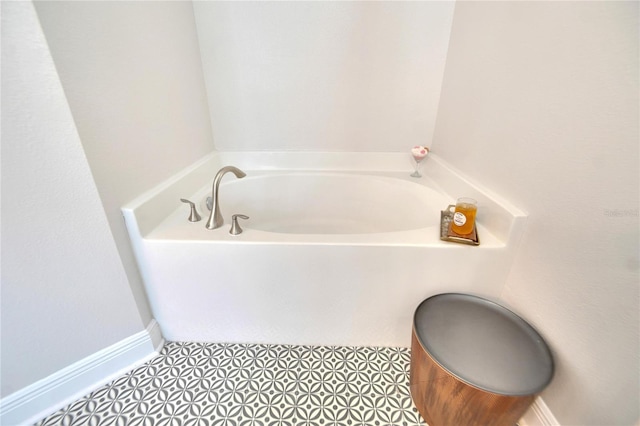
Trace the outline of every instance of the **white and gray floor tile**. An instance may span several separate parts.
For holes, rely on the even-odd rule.
[[[388,426],[425,426],[411,399],[408,386],[410,354],[407,348],[272,345],[256,344],[213,344],[168,342],[160,355],[134,370],[37,423],[38,426],[75,425],[211,426],[216,425],[251,426]]]

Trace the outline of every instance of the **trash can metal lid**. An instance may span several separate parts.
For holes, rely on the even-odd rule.
[[[423,347],[439,365],[465,383],[483,390],[501,395],[516,396],[530,395],[538,393],[546,387],[553,377],[554,367],[552,355],[547,345],[538,332],[519,316],[497,303],[472,295],[449,293],[431,297],[423,301],[416,310],[414,317],[414,329],[417,337]]]

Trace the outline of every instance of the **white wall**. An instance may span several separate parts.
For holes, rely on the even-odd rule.
[[[36,8],[68,101],[115,240],[131,286],[143,318],[148,322],[151,315],[120,210],[122,205],[214,150],[193,12],[191,2],[67,2],[50,2],[36,2]]]
[[[503,293],[504,300],[531,321],[550,342],[557,364],[557,375],[542,397],[562,425],[601,425],[634,424],[638,421],[640,364],[639,295],[639,217],[638,2],[459,2],[456,7],[433,148],[445,159],[529,213],[527,228]]]
[[[1,275],[1,397],[6,396],[106,347],[143,330],[145,326],[138,311],[121,262],[65,96],[31,2],[2,2],[2,198],[1,217],[2,268]]]
[[[216,149],[222,151],[264,150],[269,151],[405,151],[414,144],[430,145],[435,121],[453,11],[453,2],[208,2],[194,2]]]
[[[151,316],[119,207],[214,149],[191,2],[36,2],[2,2],[2,198],[2,393],[3,397],[145,329]]]

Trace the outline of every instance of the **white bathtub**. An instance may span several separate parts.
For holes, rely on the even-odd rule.
[[[495,298],[500,294],[524,216],[470,187],[462,194],[480,198],[480,212],[493,213],[486,222],[496,229],[487,229],[478,213],[481,247],[471,247],[439,241],[439,212],[454,200],[433,177],[409,178],[410,166],[395,160],[386,169],[374,161],[374,166],[341,171],[329,164],[311,171],[292,170],[271,164],[259,169],[246,153],[233,157],[215,154],[122,208],[153,312],[167,340],[222,342],[410,346],[411,320],[415,307],[425,298],[440,292],[461,291]],[[208,211],[203,207],[216,171],[229,163],[248,173],[242,180],[228,173],[220,186],[219,202],[226,224],[214,231],[205,228]],[[188,208],[178,198],[189,198],[197,202],[203,221],[188,223]],[[236,236],[228,234],[232,214],[247,214],[251,219],[240,222],[245,232]],[[440,163],[431,165],[437,175],[447,169]],[[286,164],[300,164],[297,157]]]

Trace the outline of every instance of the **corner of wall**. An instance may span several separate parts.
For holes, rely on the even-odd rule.
[[[560,425],[546,404],[539,395],[534,401],[530,408],[520,420],[517,426],[556,426]]]
[[[130,370],[146,362],[158,354],[162,349],[164,342],[159,325],[153,319],[144,330],[87,357],[59,371],[0,400],[0,424],[31,424],[63,407]]]

